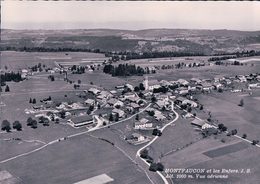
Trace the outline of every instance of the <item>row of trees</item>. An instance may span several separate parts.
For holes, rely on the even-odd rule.
[[[130,65],[126,64],[119,64],[118,66],[114,66],[110,64],[109,65],[105,65],[103,71],[104,73],[111,74],[113,76],[129,76],[138,75],[142,76],[144,73],[145,75],[145,73],[144,69],[139,66],[135,67],[137,66],[134,64],[132,65],[131,63]]]
[[[10,92],[10,89],[8,85],[6,85],[5,90],[5,92]],[[0,92],[2,92],[2,87],[0,85]]]
[[[20,73],[11,72],[9,73],[5,73],[0,75],[1,86],[5,86],[6,84],[6,82],[15,81],[13,82],[18,82],[22,81],[22,78]]]
[[[3,131],[10,132],[12,128],[11,127],[11,123],[7,120],[3,120],[1,126],[1,130]],[[17,129],[15,130],[20,131],[22,130],[22,125],[19,121],[15,120],[17,121],[14,121],[12,125],[13,129]]]

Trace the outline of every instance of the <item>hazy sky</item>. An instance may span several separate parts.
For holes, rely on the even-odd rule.
[[[44,1],[5,1],[1,2],[2,8],[2,28],[25,29],[61,29],[68,28],[72,29],[83,28],[87,29],[98,28],[135,29],[158,28],[180,28],[203,29],[225,29],[248,30],[260,30],[260,2],[161,2],[157,1],[145,2],[117,2],[99,1],[101,2],[87,1],[83,2],[69,1],[48,2]]]

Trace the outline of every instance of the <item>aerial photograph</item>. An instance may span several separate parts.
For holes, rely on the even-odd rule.
[[[260,2],[254,1],[85,1],[0,1],[1,9],[0,50],[0,184],[260,184],[260,15]]]

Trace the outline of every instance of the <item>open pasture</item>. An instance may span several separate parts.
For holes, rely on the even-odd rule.
[[[69,139],[50,146],[40,151],[27,156],[16,159],[1,165],[1,168],[11,172],[15,177],[19,177],[22,183],[31,183],[44,184],[48,183],[63,184],[69,184],[78,182],[104,173],[114,179],[114,184],[128,184],[132,183],[145,184],[149,183],[144,173],[141,171],[120,152],[111,145],[106,142],[92,138],[86,135],[72,138]]]
[[[54,61],[61,62],[76,62],[81,61],[92,58],[94,59],[97,58],[104,58],[104,55],[102,54],[83,52],[24,52],[6,51],[2,51],[1,54],[1,60],[0,65],[3,70],[6,65],[8,69],[8,70],[15,71],[33,66],[38,64],[39,63],[45,64],[48,67],[55,67]]]

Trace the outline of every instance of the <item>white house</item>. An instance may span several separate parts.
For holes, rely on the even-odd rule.
[[[153,126],[154,125],[145,118],[142,118],[142,119],[136,122],[135,121],[134,129],[151,129]]]
[[[113,109],[112,112],[113,116],[114,115],[118,114],[119,119],[120,118],[124,116],[125,114],[126,113],[122,110],[118,109]]]
[[[124,103],[121,101],[114,98],[112,98],[107,101],[107,102],[109,105],[114,107],[119,106],[121,107],[124,106]]]

